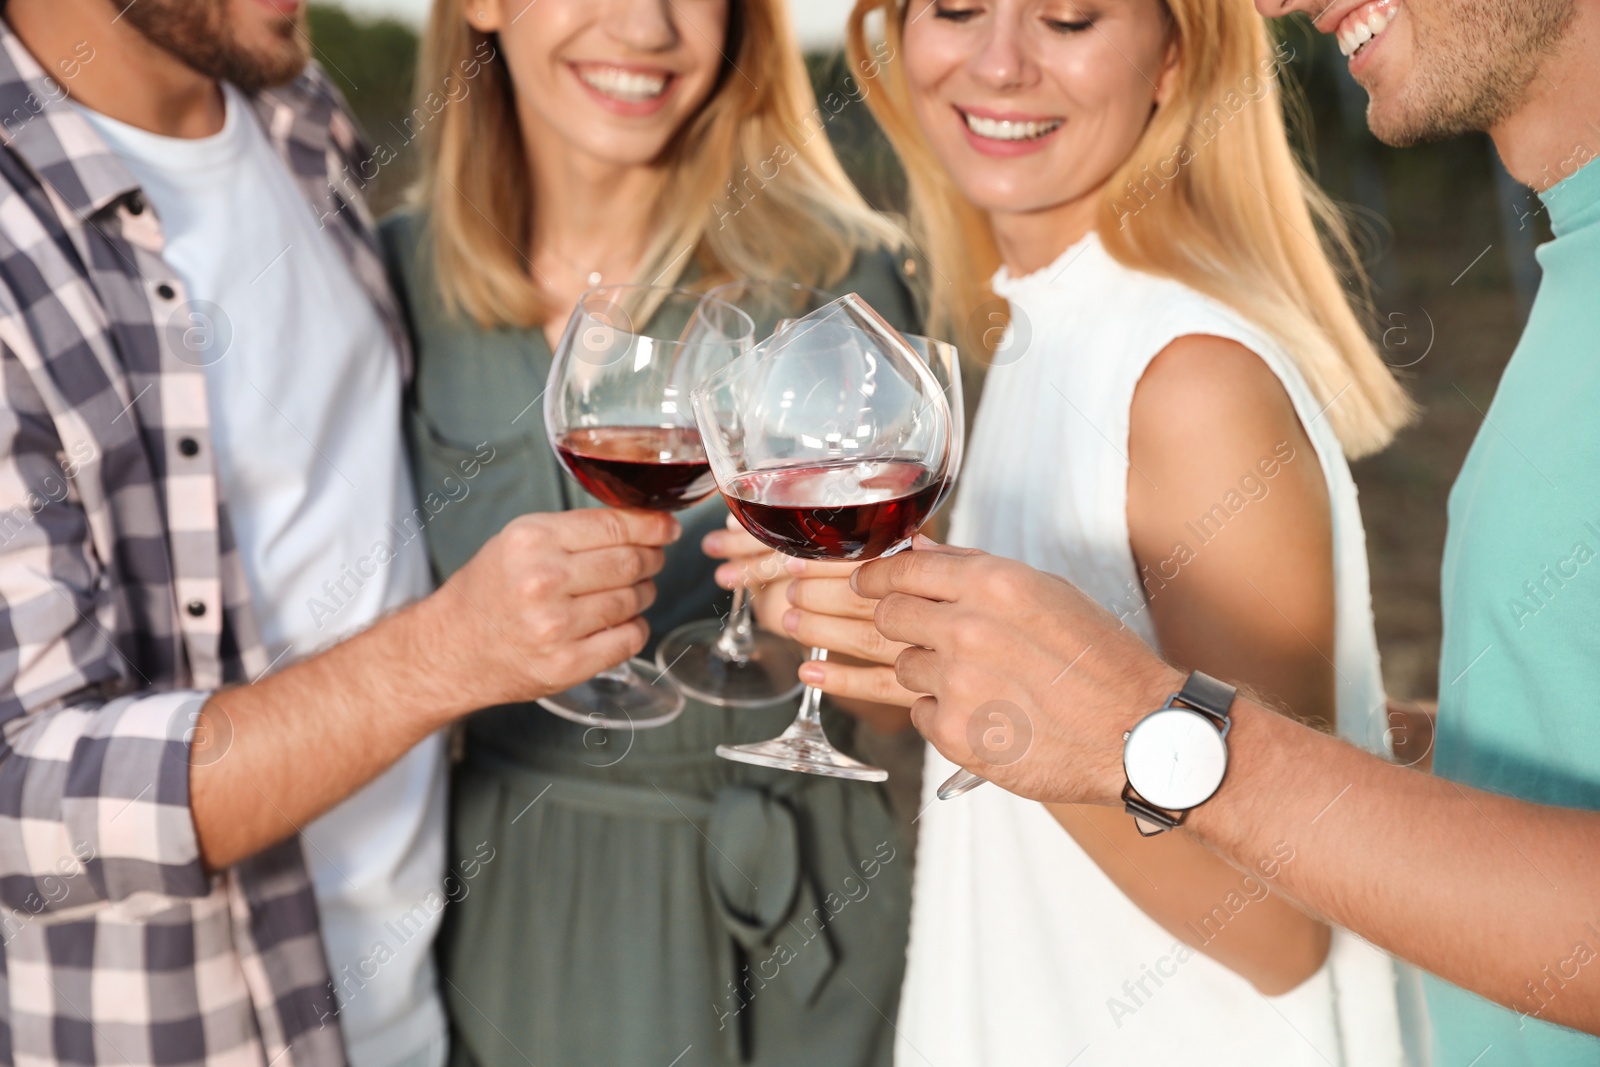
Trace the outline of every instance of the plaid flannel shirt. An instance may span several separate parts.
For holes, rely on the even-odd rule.
[[[181,341],[191,323],[183,283],[162,258],[162,231],[134,179],[2,20],[0,24],[0,516],[0,1064],[337,1065],[345,1061],[311,885],[298,838],[279,844],[218,875],[203,869],[188,801],[190,746],[196,713],[211,690],[256,679],[268,670],[214,467],[204,373]],[[314,67],[291,86],[255,97],[256,114],[314,210],[387,321],[403,361],[410,355],[357,178],[367,157],[336,91]]]

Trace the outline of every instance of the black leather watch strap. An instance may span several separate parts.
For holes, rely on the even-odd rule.
[[[1177,701],[1217,720],[1223,727],[1227,724],[1230,709],[1237,692],[1236,688],[1199,671],[1192,671],[1176,698]]]
[[[1142,799],[1133,789],[1131,783],[1126,783],[1121,795],[1126,812],[1134,818],[1138,832],[1144,837],[1153,837],[1172,830],[1181,825],[1187,814],[1186,810],[1174,813],[1154,807]],[[1146,824],[1150,825],[1151,829],[1146,829]]]

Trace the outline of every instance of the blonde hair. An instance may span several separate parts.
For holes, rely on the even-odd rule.
[[[1382,449],[1414,415],[1413,405],[1373,345],[1356,311],[1370,312],[1366,278],[1344,218],[1296,160],[1287,132],[1277,71],[1284,59],[1249,0],[1165,0],[1179,64],[1170,94],[1156,109],[1136,148],[1111,178],[1095,229],[1108,252],[1126,266],[1175,279],[1239,311],[1286,348],[1323,405],[1347,455],[1356,458]],[[997,333],[989,323],[970,326],[994,297],[987,284],[1000,261],[987,216],[963,197],[934,154],[914,116],[900,54],[906,0],[857,0],[849,24],[849,51],[869,84],[868,104],[906,166],[914,233],[943,283],[930,292],[930,328],[976,334],[991,342]],[[874,54],[865,24],[872,13],[883,12],[885,37]]]
[[[641,261],[639,280],[664,282],[687,262],[690,248],[712,277],[780,278],[823,287],[846,272],[858,250],[898,244],[895,228],[865,205],[831,150],[783,0],[730,0],[730,25],[719,86],[675,137],[659,163],[669,174],[654,216],[662,220]],[[418,63],[418,113],[429,116],[421,129],[423,168],[410,200],[430,213],[435,272],[445,307],[487,327],[540,325],[549,313],[528,265],[534,194],[507,64],[493,37],[470,26],[460,0],[435,0]],[[442,88],[448,103],[434,107]]]

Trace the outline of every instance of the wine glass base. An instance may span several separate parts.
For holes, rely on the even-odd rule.
[[[617,729],[649,729],[667,725],[681,714],[685,705],[684,696],[647,660],[635,657],[623,665],[630,676],[624,681],[597,676],[570,688],[537,701],[540,706],[561,717],[587,726]]]
[[[951,776],[937,790],[936,795],[939,800],[950,800],[962,796],[981,785],[986,784],[988,780],[964,770],[960,770]]]
[[[844,754],[831,745],[818,724],[795,722],[779,737],[765,741],[741,745],[719,745],[716,749],[717,756],[734,761],[783,770],[858,781],[881,782],[889,778],[886,770],[863,763]]]
[[[805,662],[805,652],[795,643],[768,631],[755,630],[751,654],[742,661],[723,658],[717,647],[722,625],[713,619],[680,626],[663,637],[656,654],[657,666],[687,695],[719,707],[753,707],[773,704],[796,696],[804,686],[797,676],[798,667]]]

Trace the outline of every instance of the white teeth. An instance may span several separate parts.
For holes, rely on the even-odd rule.
[[[1364,18],[1356,15],[1347,18],[1336,34],[1341,53],[1346,57],[1352,56],[1364,45],[1384,32],[1393,20],[1395,9],[1392,4],[1379,4],[1370,8]]]
[[[579,77],[589,86],[606,95],[627,103],[640,103],[660,96],[666,87],[667,77],[638,73],[611,67],[585,67],[578,70]]]
[[[989,139],[1007,141],[1020,141],[1037,139],[1051,132],[1061,125],[1062,119],[1015,122],[1008,120],[996,120],[961,112],[969,129],[981,137]]]

